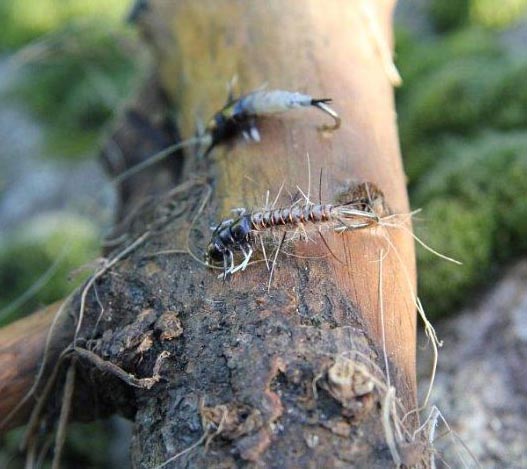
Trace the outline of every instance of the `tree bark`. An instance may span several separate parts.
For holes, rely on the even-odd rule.
[[[390,64],[385,53],[390,50],[392,1],[244,2],[235,0],[166,2],[153,0],[136,18],[157,59],[161,91],[151,81],[142,94],[158,96],[155,107],[135,106],[147,124],[140,126],[128,116],[105,150],[107,163],[114,174],[163,147],[175,134],[164,125],[165,96],[174,104],[181,135],[192,136],[196,114],[209,118],[226,100],[226,83],[237,73],[241,90],[250,91],[268,82],[270,88],[307,92],[317,97],[331,97],[344,122],[340,130],[326,135],[316,130],[326,116],[308,109],[258,120],[262,143],[249,145],[239,142],[215,148],[213,162],[205,167],[186,151],[184,163],[151,167],[151,177],[138,176],[121,188],[122,207],[117,235],[125,235],[122,244],[107,255],[116,261],[75,297],[67,309],[80,323],[77,345],[138,378],[152,378],[152,387],[127,386],[117,374],[82,352],[79,358],[82,384],[106,410],[136,416],[131,460],[136,467],[153,467],[170,459],[173,467],[236,467],[242,463],[273,467],[385,467],[393,462],[409,464],[421,460],[407,455],[411,439],[388,435],[393,385],[402,414],[415,408],[415,264],[412,240],[404,230],[381,227],[349,233],[325,235],[331,250],[343,263],[330,256],[323,242],[294,243],[294,257],[280,254],[269,291],[269,273],[264,263],[253,265],[226,283],[185,253],[156,255],[170,249],[185,251],[189,237],[191,249],[200,255],[210,236],[209,228],[236,207],[261,208],[268,189],[273,199],[282,184],[291,191],[311,189],[311,198],[317,199],[320,170],[322,203],[330,203],[353,182],[369,181],[380,187],[393,213],[409,212],[397,137]],[[115,145],[126,162],[118,170],[112,166]],[[137,134],[156,144],[146,148],[138,145]],[[415,415],[404,422],[410,434],[417,424]],[[291,203],[285,190],[276,205]],[[149,129],[159,131],[165,137],[154,139]],[[79,315],[85,291],[83,315]],[[128,247],[125,257],[116,259]]]
[[[185,357],[173,379],[178,384],[161,405],[141,408],[134,446],[135,460],[147,465],[185,450],[205,434],[204,420],[220,425],[222,408],[234,427],[241,428],[251,419],[259,421],[250,431],[220,431],[213,450],[196,449],[183,455],[182,465],[234,464],[237,459],[289,466],[307,463],[337,465],[347,460],[382,464],[383,451],[365,452],[366,439],[341,439],[338,431],[349,437],[357,425],[373,429],[380,416],[374,412],[359,423],[329,409],[330,403],[315,399],[309,390],[313,381],[332,365],[340,354],[359,349],[383,368],[379,281],[379,255],[384,253],[382,305],[391,377],[407,410],[415,407],[415,310],[411,290],[414,285],[414,249],[407,233],[390,229],[391,245],[382,237],[367,231],[328,237],[332,251],[346,261],[344,266],[328,256],[323,262],[281,257],[270,292],[265,291],[269,272],[264,268],[250,268],[227,286],[207,275],[200,282],[177,275],[184,345],[177,355]],[[176,104],[182,135],[192,135],[196,113],[206,118],[214,113],[225,99],[225,84],[236,73],[241,90],[249,91],[269,82],[269,88],[300,90],[321,97],[332,96],[345,124],[332,135],[321,136],[315,129],[324,117],[310,111],[260,121],[262,144],[218,148],[214,167],[208,168],[216,182],[213,202],[215,222],[235,207],[260,207],[268,189],[273,197],[283,182],[292,192],[296,186],[316,192],[317,181],[307,181],[306,153],[310,155],[311,175],[323,170],[321,194],[329,202],[349,180],[370,181],[380,186],[395,214],[409,212],[397,138],[392,88],[382,50],[390,47],[392,2],[296,2],[182,1],[175,3],[156,1],[140,21],[157,54],[162,85]],[[328,252],[322,243],[295,246],[299,256],[322,256]],[[378,426],[370,435],[376,434],[371,449],[385,441],[384,431]],[[184,299],[193,284],[200,289],[188,305]],[[154,428],[140,422],[151,422],[164,409]],[[276,205],[289,203],[285,195]]]

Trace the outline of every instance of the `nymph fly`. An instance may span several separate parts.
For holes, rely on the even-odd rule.
[[[302,93],[279,90],[256,90],[235,100],[230,91],[226,105],[212,117],[205,128],[196,136],[170,146],[161,151],[144,161],[130,168],[115,178],[112,183],[117,184],[148,167],[172,155],[180,149],[197,146],[197,156],[207,156],[214,147],[239,135],[244,136],[246,140],[260,141],[260,135],[256,126],[256,118],[260,116],[267,116],[299,108],[314,107],[319,109],[333,118],[335,124],[321,126],[321,130],[337,130],[342,122],[339,116],[328,104],[332,99],[324,98],[316,99]]]
[[[335,205],[329,204],[315,204],[308,202],[303,206],[293,205],[289,207],[257,211],[250,213],[240,210],[238,217],[222,221],[214,230],[205,257],[208,265],[223,263],[224,272],[223,277],[245,270],[255,249],[257,237],[275,233],[280,230],[283,234],[301,229],[305,232],[310,224],[319,231],[330,230],[337,232],[349,231],[369,227],[379,221],[379,216],[368,204],[365,200],[354,198],[353,200]],[[373,193],[378,197],[382,197],[382,193],[371,184],[361,184],[357,193]],[[244,259],[237,267],[234,262],[234,256],[235,252],[242,252]],[[373,186],[362,191],[361,186]]]
[[[213,148],[217,145],[239,135],[243,135],[246,140],[260,141],[260,135],[256,126],[256,118],[260,116],[266,116],[284,112],[289,110],[310,107],[318,108],[333,118],[335,124],[322,126],[321,130],[337,130],[340,126],[341,120],[338,114],[327,104],[331,102],[331,98],[314,98],[303,93],[278,90],[256,90],[235,100],[230,92],[226,105],[211,118],[206,127],[202,136],[202,141],[205,148],[204,156],[208,155]]]

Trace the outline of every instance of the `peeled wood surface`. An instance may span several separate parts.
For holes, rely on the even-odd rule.
[[[327,122],[327,116],[315,110],[298,111],[262,120],[259,125],[263,141],[257,145],[239,144],[218,157],[216,170],[220,182],[217,196],[222,216],[228,216],[230,209],[241,206],[251,208],[262,207],[265,191],[270,190],[272,200],[282,183],[293,193],[297,185],[307,192],[307,152],[311,162],[311,197],[318,201],[318,172],[323,169],[322,202],[331,202],[338,189],[349,180],[374,182],[380,187],[394,213],[408,213],[409,209],[398,141],[392,87],[373,30],[376,26],[386,42],[385,46],[391,49],[391,22],[393,1],[350,1],[346,0],[291,2],[277,0],[264,2],[182,0],[177,2],[153,2],[152,14],[145,16],[146,28],[159,54],[160,70],[165,89],[172,95],[178,107],[182,134],[189,137],[194,131],[196,113],[206,120],[225,102],[226,84],[235,73],[239,78],[239,89],[248,93],[266,83],[270,89],[300,90],[316,97],[331,97],[343,121],[342,128],[330,135],[322,135],[316,131],[316,126]],[[415,273],[413,241],[399,230],[390,230],[391,239],[402,260],[398,259],[390,245],[370,232],[331,236],[330,245],[347,263],[343,266],[330,257],[328,270],[317,274],[334,277],[338,285],[360,309],[373,337],[379,344],[381,335],[378,275],[379,251],[389,252],[383,263],[383,298],[388,356],[404,371],[404,384],[411,390],[415,390],[415,308],[409,287],[415,288]],[[249,270],[232,281],[233,289],[254,282],[253,270]],[[319,244],[317,249],[311,244],[297,249],[299,255],[324,255],[326,247]],[[282,277],[278,271],[275,284],[289,286],[287,273]],[[322,269],[321,262],[312,262],[309,268],[316,272]],[[287,193],[281,200],[282,204],[288,204]]]
[[[8,326],[0,329],[0,422],[15,408],[33,385],[41,362],[49,330],[52,320],[62,303],[58,302]],[[9,422],[6,427],[0,427],[0,433],[21,423],[25,420],[31,407],[35,401],[32,397]],[[56,360],[60,350],[52,349],[49,354],[52,361]]]
[[[406,410],[415,409],[415,310],[410,292],[415,285],[413,241],[400,231],[390,230],[391,246],[381,235],[382,229],[327,237],[332,249],[347,264],[343,266],[329,256],[323,243],[294,244],[294,253],[299,256],[326,256],[317,260],[280,255],[271,290],[267,291],[268,272],[263,263],[254,264],[225,284],[186,258],[152,260],[149,277],[159,301],[180,321],[181,338],[174,340],[176,364],[165,372],[169,384],[139,406],[131,458],[139,465],[156,465],[180,453],[172,467],[233,467],[243,462],[272,467],[280,460],[280,467],[338,467],[344,463],[362,467],[385,467],[393,461],[382,424],[382,392],[348,400],[331,389],[329,370],[346,353],[357,351],[384,369],[379,292],[379,258],[384,254],[382,299],[390,377]],[[318,173],[323,168],[322,202],[331,202],[340,187],[351,181],[369,181],[379,185],[394,213],[409,213],[397,136],[392,88],[371,27],[384,32],[388,47],[392,2],[294,2],[190,1],[166,2],[159,0],[138,20],[158,59],[162,86],[175,103],[182,137],[194,135],[196,115],[206,120],[225,103],[227,82],[237,73],[241,90],[248,92],[267,82],[270,88],[306,92],[316,97],[331,97],[344,122],[340,130],[323,136],[316,130],[328,117],[313,109],[301,110],[258,120],[262,143],[249,145],[241,141],[218,147],[208,168],[187,159],[185,180],[198,173],[213,176],[214,192],[198,223],[204,237],[192,247],[203,250],[207,241],[206,227],[231,214],[231,208],[260,208],[269,189],[272,201],[282,183],[294,194],[297,185],[306,192],[309,185],[306,152],[311,156],[311,199],[318,200]],[[176,224],[172,233],[156,241],[179,247],[189,225]],[[291,203],[286,190],[276,205]],[[156,269],[166,272],[160,278]]]

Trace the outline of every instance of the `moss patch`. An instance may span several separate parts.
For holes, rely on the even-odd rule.
[[[428,12],[430,19],[437,31],[444,32],[454,30],[469,25],[477,25],[489,28],[503,28],[514,24],[527,13],[527,0],[501,0],[498,5],[495,0],[430,0],[427,2],[428,8]]]
[[[493,33],[477,26],[454,32],[445,36],[435,37],[421,37],[403,28],[396,28],[397,64],[403,74],[404,86],[400,91],[410,90],[414,86],[415,80],[454,60],[462,60],[475,57],[488,58],[497,58],[502,55],[502,50]]]
[[[491,265],[492,241],[495,228],[495,221],[487,216],[487,212],[480,207],[476,209],[469,207],[460,200],[444,198],[432,202],[425,206],[425,223],[420,226],[416,223],[415,230],[418,235],[439,252],[462,262],[461,266],[450,263],[423,249],[419,249],[418,256],[419,282],[419,290],[429,315],[433,317],[454,312],[466,300],[471,287],[484,279],[484,275]]]
[[[97,256],[98,250],[97,229],[86,219],[67,214],[57,213],[37,217],[0,240],[0,309],[5,308],[25,292],[49,269],[54,269],[51,277],[21,309],[28,314],[38,306],[49,304],[65,296],[77,286],[81,280],[70,281],[68,277],[73,270],[82,266]],[[0,312],[0,327],[19,316],[19,310],[9,308]],[[56,261],[56,268],[52,267]]]
[[[65,24],[77,18],[95,18],[99,21],[114,22],[121,21],[130,5],[129,0],[114,0],[110,2],[103,0],[42,0],[34,1],[2,0],[0,4],[0,16],[2,20],[2,27],[0,31],[0,51],[19,47],[43,35],[56,30]]]
[[[397,31],[398,64],[405,84],[398,92],[397,99],[401,142],[412,207],[422,207],[425,224],[416,223],[416,232],[436,250],[463,262],[463,266],[456,266],[418,249],[420,291],[429,312],[436,316],[454,311],[503,263],[527,251],[527,131],[527,92],[524,83],[527,72],[527,62],[506,51],[501,45],[499,34],[491,29],[473,26],[484,23],[472,16],[478,0],[452,5],[447,2],[431,2],[431,6],[455,10],[469,4],[469,19],[463,12],[463,20],[444,28],[454,32],[422,38],[407,31]]]
[[[134,62],[130,54],[130,47],[133,51],[134,37],[122,30],[115,30],[104,25],[90,24],[79,28],[72,26],[59,34],[55,40],[47,43],[41,53],[16,70],[17,78],[6,92],[5,98],[16,104],[24,106],[36,116],[45,129],[45,138],[49,155],[80,156],[92,148],[102,128],[131,90],[134,77],[140,66]]]
[[[468,23],[470,12],[470,0],[457,0],[453,1],[437,0],[430,0],[428,3],[428,11],[431,19],[438,31],[446,31],[460,27]]]
[[[434,315],[450,312],[464,302],[476,286],[489,279],[489,275],[498,264],[527,251],[527,150],[527,132],[487,132],[473,139],[453,140],[444,143],[444,157],[418,183],[412,195],[412,204],[424,208],[425,223],[421,227],[417,223],[416,232],[438,251],[463,262],[462,266],[451,264],[421,249],[418,254],[420,290],[430,312]]]
[[[405,85],[397,95],[401,142],[410,186],[431,169],[444,150],[443,142],[454,136],[468,136],[480,133],[485,129],[523,129],[527,124],[527,92],[523,84],[527,71],[527,62],[515,59],[501,49],[495,35],[480,29],[469,29],[462,32],[451,34],[444,38],[413,46],[408,34],[403,34],[401,59],[399,64]]]
[[[471,0],[470,5],[470,19],[471,23],[479,24],[491,28],[503,28],[514,24],[523,18],[527,13],[527,0],[501,0],[498,6],[494,0]]]

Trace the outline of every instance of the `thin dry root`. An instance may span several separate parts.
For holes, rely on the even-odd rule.
[[[52,469],[60,469],[60,460],[66,437],[66,431],[70,413],[73,396],[76,367],[76,360],[73,358],[68,368],[64,389],[61,409],[60,414],[59,422],[56,434],[53,460],[52,463]]]
[[[152,377],[144,378],[138,378],[132,374],[127,372],[118,366],[111,362],[103,359],[96,354],[86,349],[79,347],[74,347],[74,351],[81,357],[89,361],[103,373],[109,373],[120,379],[127,384],[134,387],[145,389],[150,389],[161,380],[160,369],[163,361],[171,355],[168,351],[164,351],[158,356],[154,365]]]
[[[384,398],[383,404],[382,408],[383,408],[382,422],[385,433],[386,441],[395,464],[400,467],[402,461],[398,452],[394,434],[391,423],[391,414],[392,404],[395,397],[395,388],[390,387]]]
[[[361,3],[361,10],[366,19],[366,22],[376,50],[381,62],[386,75],[391,85],[395,87],[398,87],[402,85],[402,78],[393,60],[392,54],[380,28],[378,20],[375,15],[372,5],[368,0],[366,0]]]

